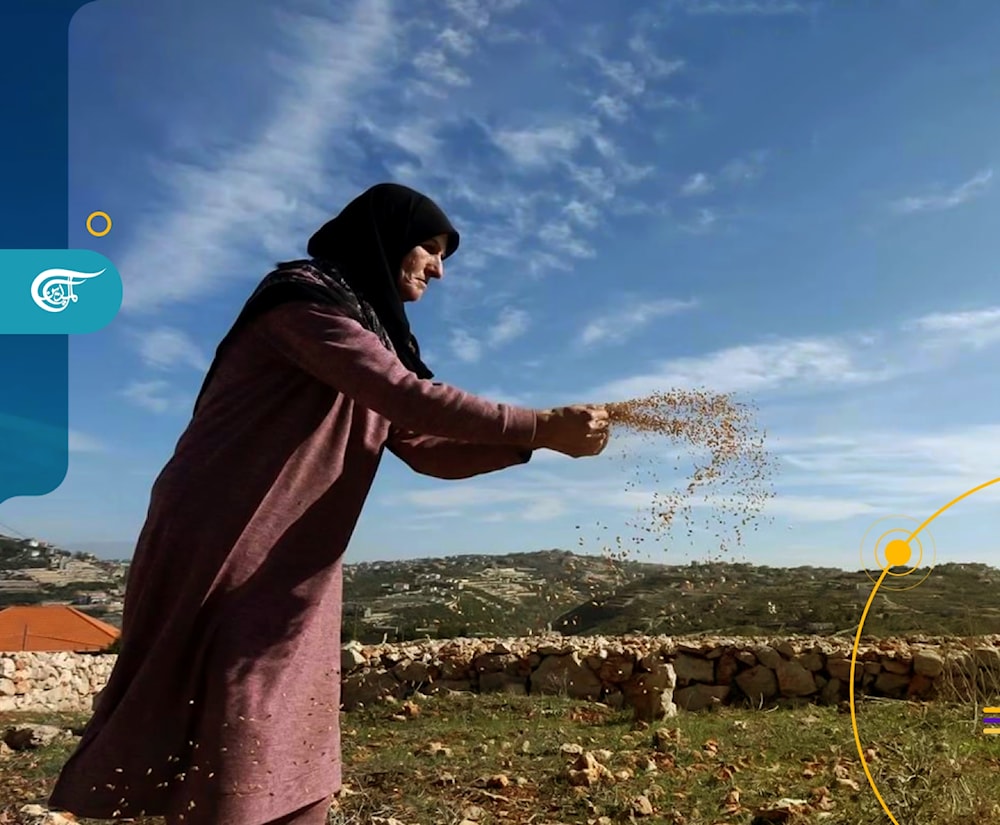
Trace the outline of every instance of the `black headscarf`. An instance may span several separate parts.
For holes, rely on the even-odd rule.
[[[406,254],[419,244],[437,235],[448,235],[445,258],[453,254],[459,245],[459,235],[445,214],[431,199],[412,189],[398,184],[383,183],[372,187],[349,203],[342,212],[319,229],[309,241],[307,251],[312,258],[332,262],[354,291],[371,305],[388,334],[401,360],[415,373],[430,372],[419,358],[419,348],[410,328],[397,285],[401,265]]]
[[[282,263],[261,281],[218,348],[195,405],[196,409],[214,372],[220,355],[237,331],[253,318],[282,303],[298,300],[329,304],[344,309],[389,344],[404,365],[421,378],[432,378],[433,374],[421,359],[418,342],[412,333],[397,286],[402,261],[410,250],[432,237],[447,235],[444,258],[451,256],[458,247],[460,236],[442,210],[428,197],[403,185],[382,182],[370,188],[354,199],[335,217],[322,226],[309,240],[307,251],[312,259]]]

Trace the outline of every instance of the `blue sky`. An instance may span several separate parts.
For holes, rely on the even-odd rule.
[[[98,0],[77,13],[70,34],[70,244],[104,253],[118,265],[126,288],[122,312],[107,329],[71,340],[71,467],[60,490],[0,504],[0,522],[28,535],[126,557],[143,520],[150,486],[184,426],[211,354],[252,287],[276,261],[302,255],[308,235],[362,188],[391,179],[425,190],[445,208],[463,234],[462,248],[410,317],[437,378],[490,397],[538,407],[581,401],[611,401],[675,387],[704,386],[754,402],[779,466],[768,524],[748,538],[738,557],[763,564],[821,564],[857,568],[862,537],[876,519],[901,513],[921,521],[952,497],[1000,474],[1000,427],[994,371],[1000,339],[1000,233],[996,233],[1000,6],[979,2],[812,3],[798,0],[673,0],[633,3],[625,15],[600,2],[486,0],[315,2]],[[348,560],[577,547],[597,520],[627,537],[635,502],[613,447],[599,460],[573,461],[541,453],[528,467],[460,483],[421,478],[387,455]],[[959,505],[932,525],[938,559],[998,562],[996,496],[991,488]],[[640,557],[684,563],[713,551],[703,534],[689,542],[681,537]],[[98,208],[111,214],[115,226],[105,239],[87,236],[83,221]]]

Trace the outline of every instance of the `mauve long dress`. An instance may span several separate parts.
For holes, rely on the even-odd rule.
[[[416,378],[374,334],[333,308],[296,302],[274,308],[244,328],[222,359],[199,409],[153,487],[147,520],[135,551],[124,608],[122,652],[80,744],[62,771],[50,800],[52,807],[95,818],[184,813],[185,822],[261,825],[338,791],[341,784],[339,724],[342,559],[386,446],[419,472],[444,478],[468,477],[527,462],[536,424],[534,411],[486,401],[457,389]]]

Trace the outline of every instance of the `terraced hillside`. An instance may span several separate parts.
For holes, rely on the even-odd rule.
[[[611,593],[661,568],[657,565],[635,562],[619,564],[599,556],[581,556],[559,549],[497,556],[473,555],[392,562],[364,563],[346,566],[344,576],[345,599],[344,636],[364,641],[399,638],[488,635],[518,635],[544,631],[553,618],[584,601]]]
[[[583,603],[557,617],[552,628],[568,635],[585,634],[720,632],[751,635],[773,632],[831,633],[854,631],[874,583],[866,572],[814,567],[780,568],[758,567],[747,564],[713,563],[666,567],[630,582],[608,596]],[[879,590],[866,621],[865,632],[882,635],[917,632],[932,634],[1000,633],[1000,612],[996,599],[1000,570],[982,564],[950,564],[938,565],[920,586],[901,592]],[[928,570],[917,571],[905,580],[907,585],[925,577]]]

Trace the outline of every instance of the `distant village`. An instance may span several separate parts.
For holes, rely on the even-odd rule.
[[[78,607],[112,625],[120,627],[128,566],[127,562],[102,560],[89,553],[71,553],[42,540],[0,536],[0,608],[13,604],[68,604]]]

